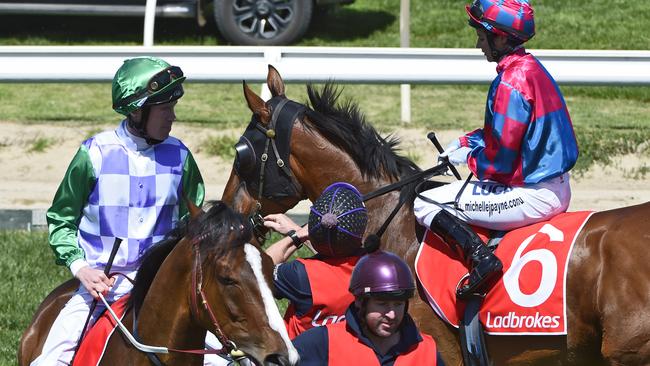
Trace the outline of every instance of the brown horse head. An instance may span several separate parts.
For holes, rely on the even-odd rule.
[[[238,150],[234,168],[222,196],[225,202],[239,208],[238,211],[249,215],[259,210],[262,215],[287,211],[303,199],[315,200],[325,187],[336,181],[345,181],[357,186],[361,192],[366,193],[386,184],[396,181],[400,176],[410,174],[418,170],[414,164],[395,153],[396,139],[384,139],[368,124],[356,106],[350,102],[337,105],[339,94],[332,84],[327,84],[320,93],[308,86],[311,109],[305,106],[303,112],[283,114],[278,109],[282,102],[286,99],[284,82],[276,69],[270,64],[266,81],[273,98],[266,103],[244,83],[244,95],[253,117],[240,141],[242,145],[254,135],[264,141],[264,129],[273,127],[275,142],[285,141],[289,152],[285,171],[280,169],[279,174],[288,174],[300,189],[296,194],[277,197],[264,194],[259,196],[261,164],[248,163],[249,169],[258,169],[248,173],[239,168],[246,156],[261,160],[263,145],[248,148],[252,153],[247,155]],[[376,229],[386,216],[372,215],[369,230]],[[234,198],[236,194],[240,197],[248,196],[244,202],[257,201],[257,205],[238,203]],[[275,169],[270,157],[265,164],[265,169]],[[383,200],[376,200],[368,205],[384,206]],[[400,194],[388,194],[391,199],[397,198]],[[281,116],[273,121],[275,114]]]
[[[243,354],[257,365],[293,365],[298,361],[298,356],[290,341],[280,314],[274,301],[271,290],[273,262],[258,246],[250,244],[251,228],[242,215],[234,211],[221,202],[214,202],[208,211],[196,217],[167,240],[153,246],[143,259],[130,300],[130,307],[137,316],[137,331],[143,344],[168,347],[173,350],[203,349],[206,331],[213,332],[232,354]],[[140,359],[147,365],[147,360],[125,343],[122,337],[113,337],[106,350],[104,361],[130,359]],[[201,364],[201,357],[181,352],[171,352],[158,356],[164,364],[175,365]]]
[[[283,321],[275,304],[271,289],[273,266],[272,260],[257,246],[250,244],[251,228],[241,215],[232,211],[222,203],[215,203],[204,219],[191,224],[189,236],[193,238],[202,259],[203,285],[205,292],[205,298],[216,319],[211,318],[209,310],[200,312],[198,320],[204,328],[215,332],[216,324],[221,328],[224,336],[235,344],[238,349],[260,364],[287,365],[297,363],[297,353],[293,348],[286,332]],[[223,210],[223,214],[215,215],[214,210]],[[215,220],[223,222],[215,227]]]

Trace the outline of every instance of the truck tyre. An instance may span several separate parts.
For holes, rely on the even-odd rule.
[[[217,26],[223,37],[231,43],[241,45],[284,45],[292,43],[305,33],[310,23],[314,6],[313,0],[214,0],[214,13]]]

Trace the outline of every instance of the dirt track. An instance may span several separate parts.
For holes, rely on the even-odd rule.
[[[89,127],[55,126],[37,124],[33,125],[0,122],[1,133],[0,142],[0,209],[22,209],[47,208],[68,165],[80,143],[91,131],[97,131],[97,128],[112,129],[113,125]],[[616,159],[616,165],[605,169],[597,168],[593,169],[584,177],[572,181],[573,198],[570,210],[588,209],[602,210],[636,204],[650,201],[650,176],[643,179],[626,178],[632,168],[650,165],[650,157],[626,156]],[[208,135],[227,134],[231,136],[237,136],[241,131],[219,131],[189,126],[177,122],[171,134],[182,139],[193,152],[206,182],[207,199],[219,199],[227,179],[232,162],[209,155],[199,148]],[[423,168],[434,165],[434,156],[426,153],[433,150],[425,136],[425,130],[403,130],[398,133],[403,142],[401,146],[404,151],[420,157],[419,165]],[[50,139],[55,143],[42,152],[28,152],[35,140],[40,137]],[[443,145],[461,133],[461,131],[440,131],[438,135]],[[306,202],[297,207],[299,211],[305,210],[308,206]]]

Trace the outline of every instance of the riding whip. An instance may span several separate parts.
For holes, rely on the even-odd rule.
[[[97,305],[98,299],[93,299],[90,309],[82,330],[80,337],[78,341],[72,358],[70,364],[71,366],[73,363],[81,343],[85,335],[87,326],[88,326],[91,317]],[[115,257],[122,241],[121,238],[116,237],[107,263],[104,269],[104,274],[108,277]]]

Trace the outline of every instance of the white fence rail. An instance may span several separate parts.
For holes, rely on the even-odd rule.
[[[244,80],[258,83],[266,78],[267,64],[273,64],[287,82],[321,82],[332,79],[340,83],[447,83],[486,83],[495,77],[495,64],[487,62],[479,49],[387,48],[274,47],[235,47],[155,46],[151,47],[131,46],[0,46],[0,82],[80,82],[109,81],[124,59],[141,55],[159,56],[183,68],[190,81],[207,82],[240,82]],[[650,85],[650,51],[550,50],[533,50],[557,81],[564,84]]]

